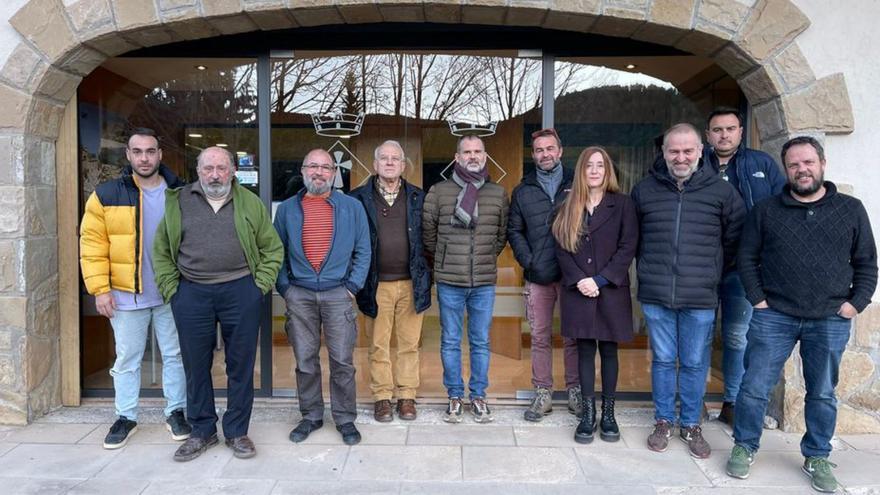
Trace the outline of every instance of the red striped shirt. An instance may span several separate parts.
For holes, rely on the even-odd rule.
[[[307,259],[317,273],[318,272],[329,250],[333,233],[333,210],[332,206],[325,197],[316,197],[304,195],[302,201],[302,205],[304,216],[302,239],[303,250]]]

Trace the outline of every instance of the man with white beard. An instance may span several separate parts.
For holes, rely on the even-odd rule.
[[[285,299],[287,309],[285,329],[296,360],[295,375],[302,419],[289,435],[291,441],[297,443],[305,440],[311,432],[323,426],[324,405],[319,354],[322,329],[329,357],[330,371],[331,415],[346,445],[359,444],[361,436],[354,424],[356,417],[356,388],[353,351],[357,336],[354,296],[364,286],[371,261],[370,236],[366,214],[360,202],[331,188],[336,170],[332,157],[324,149],[314,149],[305,156],[301,169],[305,188],[278,206],[274,224],[284,247],[283,264],[276,283],[277,290]]]
[[[166,191],[165,215],[157,230],[153,254],[153,264],[160,293],[170,303],[179,334],[187,386],[187,417],[192,427],[192,434],[173,456],[176,461],[190,461],[218,443],[212,376],[213,351],[216,340],[216,322],[220,321],[225,353],[228,398],[227,409],[223,417],[223,433],[226,444],[237,458],[249,458],[256,455],[255,445],[247,436],[254,395],[253,377],[263,297],[271,290],[282,261],[283,249],[266,209],[259,197],[239,185],[234,175],[233,157],[226,149],[211,146],[200,153],[197,160],[198,181],[181,188]]]

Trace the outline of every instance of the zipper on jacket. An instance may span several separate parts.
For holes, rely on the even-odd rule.
[[[140,272],[141,268],[141,253],[142,249],[141,244],[142,240],[141,239],[142,227],[141,223],[142,193],[140,188],[134,180],[132,177],[132,181],[137,191],[137,201],[135,207],[135,225],[136,229],[135,236],[135,260],[134,283],[135,295],[141,291],[141,276]]]
[[[672,270],[673,268],[672,289],[672,306],[674,307],[675,303],[677,286],[678,267],[677,263],[678,259],[680,235],[680,224],[684,190],[680,190],[678,194],[678,200],[675,223],[674,248]]]

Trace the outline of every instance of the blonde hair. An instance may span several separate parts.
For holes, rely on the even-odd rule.
[[[609,192],[618,192],[620,189],[614,166],[608,153],[604,148],[597,146],[592,146],[585,149],[580,155],[577,161],[571,190],[564,201],[552,225],[552,233],[559,244],[568,252],[576,252],[580,245],[583,229],[583,221],[586,208],[589,202],[589,187],[587,181],[588,168],[587,163],[593,154],[598,153],[602,156],[605,167],[605,173],[601,187],[604,193]]]

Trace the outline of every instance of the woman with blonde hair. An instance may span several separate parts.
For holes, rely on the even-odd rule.
[[[601,438],[606,441],[618,441],[620,436],[614,413],[614,405],[618,371],[617,349],[620,342],[630,341],[633,336],[632,312],[628,270],[637,250],[639,230],[635,206],[629,196],[619,193],[619,186],[611,158],[603,148],[595,146],[584,149],[578,158],[571,190],[560,209],[551,228],[556,241],[556,252],[562,274],[561,289],[561,304],[562,336],[577,340],[579,375],[583,397],[583,414],[573,437],[578,443],[591,443],[598,423]],[[601,420],[597,421],[595,398],[595,356],[597,347],[601,356],[602,404]]]

